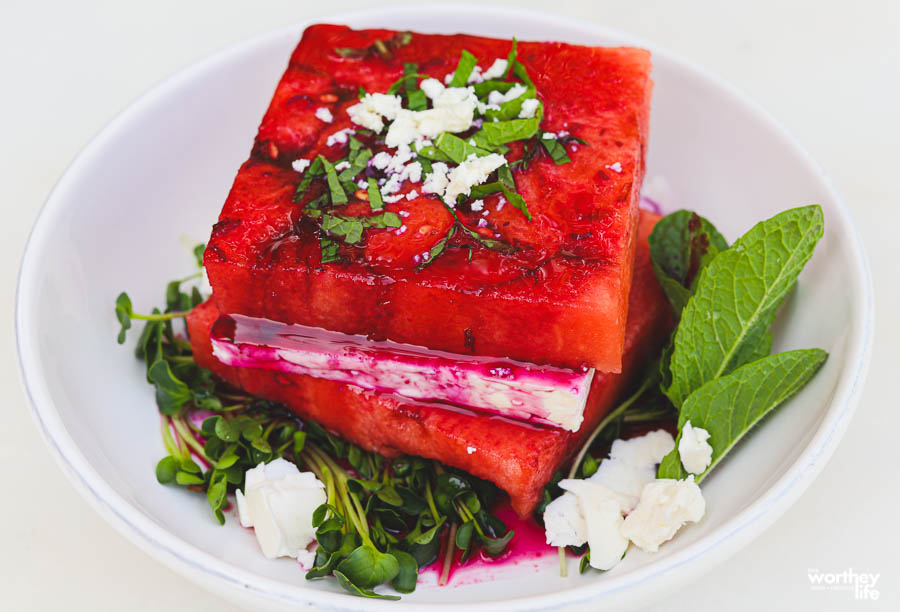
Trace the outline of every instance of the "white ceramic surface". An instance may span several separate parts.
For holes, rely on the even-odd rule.
[[[492,581],[447,589],[423,588],[398,603],[361,600],[344,595],[329,581],[306,583],[293,563],[263,560],[251,535],[232,521],[224,529],[213,523],[202,497],[156,484],[152,467],[162,453],[151,389],[142,383],[141,365],[113,341],[117,329],[110,305],[120,290],[128,289],[138,309],[157,303],[165,281],[191,268],[187,245],[205,238],[240,162],[246,157],[257,124],[303,24],[232,47],[164,82],[115,119],[77,158],[52,193],[34,229],[21,268],[16,321],[22,370],[40,428],[64,469],[100,513],[147,552],[199,582],[255,607],[287,608],[307,604],[336,609],[386,609],[413,605],[456,606],[465,601],[474,609],[535,609],[633,604],[658,597],[723,560],[776,519],[820,471],[846,427],[865,372],[871,338],[871,288],[862,247],[841,200],[817,166],[771,118],[724,82],[646,43],[591,25],[528,12],[454,7],[357,13],[328,19],[358,27],[387,26],[437,32],[461,31],[526,39],[556,39],[587,44],[638,44],[654,51],[655,80],[648,176],[665,176],[682,206],[694,208],[713,219],[730,239],[759,219],[794,205],[817,202],[825,209],[826,234],[776,328],[776,349],[820,346],[832,354],[824,369],[801,395],[762,425],[704,485],[709,510],[705,519],[652,556],[633,551],[614,571],[563,580],[552,569],[512,568]]]

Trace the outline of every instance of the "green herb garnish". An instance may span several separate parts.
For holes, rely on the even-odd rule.
[[[222,383],[194,361],[190,343],[173,329],[173,321],[187,316],[187,311],[167,311],[171,305],[184,304],[192,308],[205,299],[195,290],[182,292],[181,285],[200,274],[166,285],[167,313],[134,314],[129,297],[124,293],[116,300],[115,311],[125,334],[134,318],[147,321],[138,341],[137,356],[147,363],[148,379],[156,388],[165,456],[154,467],[159,483],[186,487],[204,494],[215,518],[224,524],[228,492],[243,487],[245,471],[280,457],[314,473],[325,485],[328,500],[313,513],[318,545],[314,567],[307,574],[307,580],[333,575],[343,589],[358,596],[398,599],[394,596],[376,593],[374,589],[388,582],[398,593],[414,592],[419,569],[441,560],[446,564],[442,576],[449,572],[449,558],[438,559],[442,546],[451,551],[462,546],[467,559],[479,548],[492,557],[502,554],[514,534],[489,510],[500,494],[494,485],[458,470],[419,457],[405,456],[390,460],[345,441],[311,421],[303,422],[282,406],[240,392]],[[365,218],[374,226],[397,227],[401,220],[393,212]]]
[[[571,467],[569,478],[592,471],[589,450],[597,439],[613,440],[623,422],[655,420],[677,412],[679,432],[686,421],[711,433],[712,463],[696,480],[703,480],[755,424],[801,389],[812,378],[828,357],[821,349],[801,349],[769,356],[772,340],[770,330],[778,307],[794,286],[798,276],[823,234],[824,222],[820,206],[809,206],[788,210],[756,225],[730,247],[711,222],[689,211],[679,211],[660,220],[649,239],[653,267],[676,313],[681,315],[671,344],[664,348],[659,359],[650,366],[638,390],[615,409],[598,425],[584,444]],[[678,434],[675,449],[660,462],[658,478],[687,478],[676,447],[682,436]],[[548,485],[543,506],[559,491]],[[565,553],[560,551],[561,571],[565,576]]]
[[[378,39],[368,46],[363,48],[335,48],[334,52],[341,57],[348,58],[359,59],[373,57],[380,57],[383,59],[388,59],[392,56],[394,51],[405,45],[409,44],[412,38],[412,32],[399,32],[389,39]]]

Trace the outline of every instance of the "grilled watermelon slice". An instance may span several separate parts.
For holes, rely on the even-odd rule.
[[[560,43],[518,42],[518,57],[533,80],[545,109],[543,130],[583,137],[589,146],[569,144],[570,163],[558,165],[547,155],[537,155],[526,169],[513,171],[518,190],[527,201],[533,221],[495,195],[484,198],[487,212],[462,210],[465,225],[515,246],[515,253],[500,254],[458,230],[445,253],[421,270],[419,259],[446,235],[454,219],[435,197],[420,197],[387,205],[387,211],[403,213],[406,230],[368,229],[361,247],[343,247],[341,262],[321,263],[318,226],[303,219],[302,207],[291,200],[302,175],[291,168],[292,161],[321,154],[332,161],[346,156],[348,144],[333,134],[355,126],[345,110],[357,102],[358,91],[383,92],[402,74],[405,62],[417,62],[419,72],[441,79],[454,69],[462,50],[469,50],[485,67],[510,53],[511,41],[460,35],[452,36],[412,34],[406,44],[382,44],[388,53],[375,52],[374,41],[398,41],[398,33],[386,30],[355,31],[343,26],[317,25],[305,30],[261,124],[250,158],[241,168],[212,233],[204,259],[219,310],[444,350],[575,368],[584,365],[613,373],[621,370],[633,259],[638,197],[643,176],[651,85],[649,53],[641,49],[584,47]],[[342,212],[349,217],[370,214],[360,190]],[[328,124],[315,115],[318,109],[327,108],[335,120]],[[508,160],[522,155],[522,144],[515,143]],[[422,186],[406,184],[405,193]]]
[[[197,307],[187,319],[196,361],[230,383],[252,394],[285,404],[301,417],[313,420],[362,447],[390,456],[413,454],[435,459],[493,482],[508,493],[514,510],[524,517],[534,508],[543,488],[555,472],[571,456],[660,347],[672,326],[671,312],[652,270],[646,238],[658,217],[643,212],[630,299],[631,304],[625,342],[624,371],[620,374],[598,374],[594,377],[583,424],[577,432],[516,422],[505,418],[482,415],[444,405],[416,403],[388,394],[367,391],[352,385],[301,375],[226,366],[213,357],[209,332],[220,313],[212,299]]]

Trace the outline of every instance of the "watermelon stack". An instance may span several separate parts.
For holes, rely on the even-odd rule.
[[[214,297],[190,316],[191,341],[200,362],[228,381],[253,393],[282,403],[364,447],[389,455],[408,453],[431,457],[495,482],[509,493],[516,510],[524,514],[534,506],[540,489],[618,397],[650,353],[658,349],[672,322],[650,267],[645,238],[656,218],[645,214],[639,223],[638,203],[644,168],[651,87],[649,54],[642,49],[586,47],[559,43],[518,42],[518,59],[530,74],[544,107],[543,131],[578,136],[589,144],[570,148],[571,163],[558,165],[548,156],[537,156],[526,169],[513,171],[518,190],[528,203],[532,221],[494,194],[483,199],[486,213],[460,210],[461,221],[471,228],[485,218],[494,237],[514,247],[514,253],[499,253],[464,235],[456,235],[453,246],[424,269],[416,258],[442,240],[455,219],[437,197],[413,194],[385,207],[403,216],[406,232],[370,228],[364,244],[337,262],[322,263],[318,227],[303,221],[303,207],[292,200],[301,177],[291,162],[321,155],[332,162],[346,156],[345,130],[356,129],[346,110],[358,102],[358,91],[383,92],[403,74],[405,62],[417,62],[418,71],[440,78],[453,71],[464,49],[486,64],[508,55],[512,41],[460,35],[450,36],[414,34],[388,54],[343,55],[335,50],[365,48],[377,41],[397,39],[398,32],[318,25],[305,30],[261,124],[249,159],[240,169],[210,238],[204,259]],[[569,432],[403,400],[391,394],[362,391],[359,387],[302,376],[228,367],[214,360],[208,332],[219,313],[238,314],[409,344],[452,353],[513,359],[534,364],[597,370],[580,431]],[[368,204],[359,193],[341,211],[346,216],[367,215]],[[521,143],[512,143],[511,159],[522,155]]]

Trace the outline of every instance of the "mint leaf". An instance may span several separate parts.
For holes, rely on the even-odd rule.
[[[493,121],[508,120],[517,118],[521,112],[522,106],[525,100],[535,98],[536,92],[535,88],[529,87],[519,96],[501,104],[499,110],[493,109],[487,109],[484,115],[488,121]],[[540,114],[542,117],[542,109]]]
[[[477,64],[477,58],[467,50],[462,50],[460,59],[453,77],[448,87],[465,87],[470,76],[474,68]]]
[[[682,406],[679,418],[679,432],[688,419],[694,427],[706,429],[710,434],[709,442],[713,449],[711,465],[695,478],[699,483],[757,422],[803,387],[818,370],[827,358],[827,353],[819,349],[804,349],[772,355],[738,368],[726,376],[710,381],[689,396]],[[680,437],[679,433],[675,449],[663,458],[656,477],[682,479],[688,475],[681,464],[677,448]]]
[[[371,177],[367,178],[367,193],[369,200],[371,210],[376,211],[384,208],[384,202],[376,179]]]
[[[455,163],[459,164],[465,161],[472,153],[478,157],[489,156],[492,152],[472,145],[460,138],[446,132],[441,134],[433,145],[448,158]]]
[[[516,83],[511,81],[495,80],[488,80],[473,85],[474,91],[476,95],[479,99],[485,98],[492,91],[498,91],[502,93],[505,93],[514,87]]]
[[[650,251],[655,273],[672,306],[676,317],[680,317],[682,311],[693,293],[699,272],[720,252],[728,248],[727,241],[709,221],[693,212],[682,210],[667,215],[656,224],[649,238]]]
[[[333,205],[344,204],[348,202],[347,196],[339,180],[333,164],[326,159],[320,154],[317,159],[320,159],[325,171],[328,186],[330,191],[331,201]]]
[[[743,355],[760,353],[747,347],[764,340],[776,310],[792,287],[823,233],[824,223],[821,207],[815,205],[788,210],[754,226],[730,248],[718,254],[700,273],[695,293],[682,312],[681,322],[676,330],[670,364],[671,383],[663,390],[676,407],[680,407],[691,393],[707,382],[724,375],[741,364],[736,359]]]
[[[509,142],[531,138],[538,132],[540,117],[526,119],[514,119],[506,121],[485,122],[482,127],[473,137],[479,147],[489,149]]]

